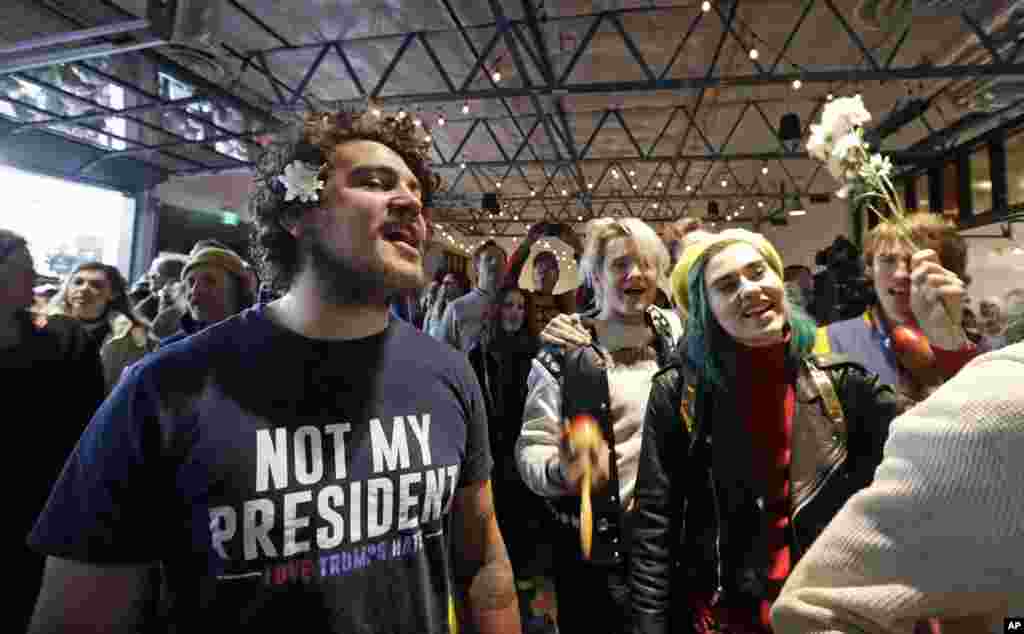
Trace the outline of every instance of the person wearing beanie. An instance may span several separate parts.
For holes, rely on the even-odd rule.
[[[226,319],[253,305],[255,301],[248,279],[248,268],[242,259],[232,250],[219,246],[205,246],[193,249],[182,273],[182,281],[187,309],[180,317],[178,331],[161,341],[161,347],[177,342]]]
[[[816,324],[786,297],[783,281],[784,265],[777,251],[762,235],[734,228],[689,244],[670,278],[676,306],[688,313],[686,332],[673,363],[653,379],[644,426],[635,496],[637,505],[629,572],[634,632],[649,634],[682,631],[770,634],[769,610],[791,569],[845,500],[869,483],[880,460],[888,424],[901,409],[894,392],[861,366],[841,358],[811,355]]]

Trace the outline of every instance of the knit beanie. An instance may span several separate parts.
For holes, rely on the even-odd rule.
[[[209,265],[221,268],[241,279],[245,280],[245,264],[239,256],[230,250],[213,247],[207,247],[199,250],[191,255],[181,274],[181,279],[184,280],[192,269],[202,265]]]
[[[742,229],[728,229],[719,233],[710,235],[688,245],[684,250],[670,278],[671,287],[676,304],[682,311],[689,311],[689,282],[690,272],[712,246],[745,243],[750,245],[762,255],[770,267],[782,278],[784,267],[781,257],[773,245],[761,234]]]

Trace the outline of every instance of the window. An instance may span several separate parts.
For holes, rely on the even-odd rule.
[[[202,116],[202,119],[188,117],[178,110],[164,112],[164,124],[175,133],[195,141],[199,141],[213,137],[222,137],[233,132],[240,133],[246,130],[246,124],[241,112],[225,105],[202,101],[187,106],[185,110]],[[195,92],[194,87],[171,76],[164,73],[157,73],[161,97],[170,100],[186,99],[193,96]],[[226,139],[214,142],[214,148],[217,152],[242,160],[248,160],[248,149],[245,144],[236,139]],[[203,120],[215,123],[216,127],[205,124]]]
[[[40,274],[64,279],[77,264],[94,259],[115,266],[127,277],[131,256],[134,215],[134,200],[121,193],[30,173],[0,165],[0,190],[5,192],[5,210],[3,216],[3,226],[25,237],[34,260],[36,271]]]
[[[988,146],[983,146],[974,150],[970,156],[971,192],[973,199],[973,209],[975,213],[983,213],[991,210],[993,205],[992,188],[993,188],[988,150]]]
[[[1024,204],[1024,133],[1018,133],[1007,137],[1006,144],[1008,193],[1008,202],[1010,206]]]
[[[123,88],[80,66],[69,64],[61,64],[50,68],[26,71],[23,78],[0,78],[0,115],[22,122],[36,122],[76,116],[101,110],[95,106],[118,110],[125,108],[125,92]],[[127,128],[125,120],[119,117],[96,118],[85,120],[89,127],[65,124],[55,121],[49,129],[80,139],[106,149],[123,150],[128,146],[124,140]],[[46,88],[32,81],[33,78],[77,96],[76,98]]]

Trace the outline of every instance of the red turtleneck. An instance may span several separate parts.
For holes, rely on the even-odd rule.
[[[789,471],[792,424],[795,411],[795,390],[786,373],[786,349],[789,337],[778,345],[753,348],[738,345],[737,354],[736,400],[740,419],[745,421],[753,451],[752,477],[755,482],[764,482],[766,495],[765,504],[770,532],[766,539],[770,552],[769,580],[772,593],[770,600],[762,601],[758,618],[760,625],[770,632],[769,612],[771,604],[791,570],[790,551],[787,538],[788,525]]]

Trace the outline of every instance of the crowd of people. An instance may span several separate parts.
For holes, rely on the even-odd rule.
[[[17,504],[17,529],[29,537],[17,561],[29,575],[15,586],[16,628],[33,632],[263,627],[303,625],[314,631],[357,632],[543,631],[624,633],[990,632],[1024,610],[1024,516],[1019,483],[1024,480],[1024,391],[1024,288],[971,304],[966,246],[953,225],[932,213],[907,217],[915,250],[896,226],[882,221],[867,237],[862,258],[876,298],[857,318],[819,325],[807,312],[815,279],[807,266],[788,266],[766,237],[740,228],[713,232],[693,218],[673,223],[660,234],[636,218],[595,218],[581,237],[568,224],[536,223],[512,255],[490,240],[473,252],[474,285],[461,272],[441,270],[427,282],[422,252],[429,235],[424,206],[439,182],[428,166],[428,145],[411,121],[360,112],[309,115],[297,131],[270,144],[257,169],[252,262],[217,241],[202,240],[187,254],[162,254],[132,288],[116,268],[96,261],[77,265],[60,288],[34,289],[34,263],[25,238],[0,228],[0,368],[17,406],[47,411],[46,437],[32,425],[19,432],[35,454]],[[553,578],[558,623],[531,621],[515,583],[541,575]],[[578,288],[558,294],[559,260],[537,244],[556,237],[573,249],[581,276]],[[519,283],[528,263],[532,285]]]

